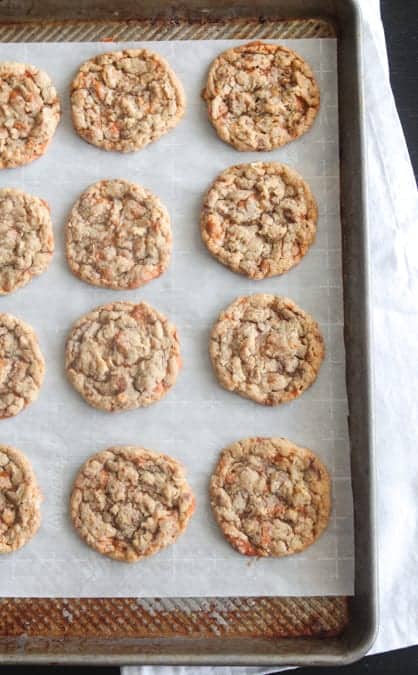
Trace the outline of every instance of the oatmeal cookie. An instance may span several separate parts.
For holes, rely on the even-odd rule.
[[[31,326],[10,314],[0,313],[0,419],[16,415],[37,398],[44,378],[45,364],[36,336]]]
[[[299,262],[314,241],[318,214],[315,200],[308,185],[297,172],[285,165],[275,162],[259,162],[233,166],[220,173],[206,195],[201,216],[201,233],[208,250],[222,263],[234,271],[245,275],[252,279],[260,279],[284,273]]]
[[[60,119],[61,112],[60,103],[55,89],[48,75],[34,66],[15,62],[1,62],[0,67],[0,169],[18,167],[29,163],[44,154],[54,134]]]
[[[78,134],[89,143],[107,150],[126,152],[135,151],[156,140],[178,124],[185,111],[185,98],[182,85],[166,61],[159,55],[146,49],[128,49],[121,51],[101,54],[83,64],[71,85],[71,100],[73,124]]]
[[[209,350],[213,366],[219,381],[225,388],[262,404],[272,406],[294,399],[303,393],[316,379],[324,354],[323,339],[318,325],[311,316],[306,313],[288,298],[266,294],[257,294],[238,298],[227,308],[221,312],[212,330]]]
[[[51,260],[54,249],[53,233],[49,207],[45,201],[14,188],[1,188],[0,193],[0,295],[7,294],[27,284],[33,276],[39,275],[46,270]]]
[[[40,512],[40,506],[42,498],[32,467],[24,455],[18,450],[6,445],[0,445],[0,554],[8,553],[17,550],[27,543],[34,535],[38,529],[41,521]]]
[[[256,41],[245,45],[234,47],[223,52],[212,63],[203,97],[207,101],[209,117],[220,138],[241,151],[267,151],[281,146],[299,137],[310,128],[318,112],[320,100],[319,88],[309,65],[295,52],[283,46]]]
[[[219,462],[211,479],[210,490],[211,505],[216,519],[223,533],[232,546],[243,555],[279,557],[301,552],[316,541],[328,525],[331,505],[331,486],[328,471],[313,451],[300,447],[283,438],[248,438],[234,443],[222,451]]]
[[[164,206],[153,193],[139,185],[123,180],[102,180],[89,187],[80,197],[73,208],[66,227],[66,250],[68,263],[73,273],[81,279],[94,285],[115,289],[131,289],[136,288],[161,275],[168,266],[171,251],[172,239],[169,214]]]
[[[75,323],[67,340],[65,366],[70,382],[90,405],[108,411],[121,411],[149,405],[161,399],[175,383],[181,365],[180,348],[176,328],[161,314],[146,303],[117,302],[101,306],[84,316]]]
[[[71,518],[76,529],[87,544],[102,554],[121,561],[135,562],[153,554],[176,541],[186,528],[195,508],[195,499],[186,479],[183,467],[173,458],[143,448],[130,446],[121,446],[110,448],[89,458],[76,477],[70,500]]]

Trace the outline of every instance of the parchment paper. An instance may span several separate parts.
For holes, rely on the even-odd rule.
[[[0,186],[15,186],[46,199],[51,206],[57,249],[49,270],[24,288],[0,300],[0,309],[23,318],[36,329],[46,361],[47,373],[38,401],[17,417],[0,422],[0,442],[15,445],[27,454],[35,470],[45,498],[42,509],[42,527],[28,545],[11,555],[0,556],[0,596],[183,596],[352,594],[353,590],[353,529],[344,363],[337,109],[336,41],[331,39],[281,41],[309,59],[321,87],[321,110],[312,130],[297,141],[271,153],[240,153],[218,139],[208,120],[200,94],[210,62],[221,50],[243,41],[154,42],[147,45],[166,57],[184,84],[188,101],[187,114],[177,128],[155,143],[134,154],[107,153],[80,140],[72,128],[69,112],[68,86],[80,63],[96,53],[148,43],[10,44],[0,45],[0,59],[30,62],[49,72],[60,94],[64,110],[62,122],[46,155],[26,167],[0,172]],[[209,477],[221,449],[232,441],[254,435],[285,436],[316,451],[331,471],[333,482],[333,509],[330,527],[318,542],[300,555],[279,559],[252,560],[239,555],[223,539],[211,515],[207,491]],[[72,529],[68,515],[68,496],[78,467],[91,454],[114,444],[136,444],[170,454],[184,463],[197,498],[197,511],[185,535],[174,545],[147,560],[131,566],[106,559],[86,546]],[[219,172],[234,163],[273,159],[292,165],[311,183],[320,211],[317,241],[301,264],[283,276],[254,283],[225,269],[209,255],[199,237],[199,211],[204,192]],[[111,415],[89,407],[67,382],[63,367],[65,338],[74,320],[97,305],[116,300],[140,301],[144,299],[169,316],[179,329],[185,366],[175,387],[164,400],[148,408]],[[295,402],[268,409],[223,390],[214,379],[207,352],[208,334],[217,314],[238,295],[265,291],[290,296],[319,321],[326,341],[326,357],[316,384]],[[118,177],[138,182],[152,189],[166,203],[172,218],[174,249],[169,271],[140,290],[120,292],[95,288],[72,277],[64,258],[64,223],[74,201],[87,186],[99,179]]]

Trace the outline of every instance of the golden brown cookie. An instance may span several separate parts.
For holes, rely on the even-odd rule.
[[[96,454],[89,458],[81,468],[74,483],[70,503],[71,517],[75,528],[88,545],[104,555],[120,561],[135,562],[153,554],[176,541],[186,528],[195,508],[195,499],[186,479],[183,467],[171,457],[138,447],[128,446],[116,446]]]
[[[46,270],[51,260],[54,249],[54,240],[49,206],[45,201],[14,188],[1,188],[0,193],[0,295],[7,294],[27,284],[33,277],[41,274]]]
[[[311,69],[307,62],[293,51],[283,46],[257,41],[225,50],[212,63],[203,97],[207,101],[209,118],[221,139],[229,143],[241,151],[267,151],[281,146],[299,137],[310,128],[318,112],[320,101],[319,89]]]
[[[21,451],[6,445],[0,445],[0,554],[9,553],[22,547],[32,538],[38,529],[41,521],[40,508],[42,496],[38,487],[35,475],[29,462]]]
[[[314,543],[327,527],[329,521],[331,505],[331,484],[327,469],[312,451],[298,446],[283,438],[249,438],[234,443],[223,450],[210,484],[210,494],[212,510],[223,533],[232,546],[243,555],[280,557],[300,552]]]
[[[43,381],[45,369],[45,364],[34,329],[23,321],[9,314],[1,313],[0,318],[0,419],[15,416],[36,399]]]
[[[254,279],[260,279],[284,273],[299,262],[314,241],[318,214],[315,200],[308,185],[298,173],[286,165],[275,162],[259,162],[233,166],[220,173],[205,196],[201,217],[201,232],[204,243],[217,260],[233,270]]]
[[[102,180],[85,190],[75,204],[66,226],[66,250],[68,263],[73,273],[81,279],[93,285],[119,290],[136,288],[161,275],[167,268],[171,254],[172,239],[169,213],[158,198],[150,191],[137,184],[119,179],[117,180]]]
[[[44,154],[54,134],[61,115],[60,103],[55,89],[48,75],[34,66],[15,62],[1,62],[0,70],[0,169],[11,168],[27,164]]]
[[[164,58],[148,49],[128,49],[122,51],[100,54],[82,65],[71,85],[71,99],[73,124],[78,134],[89,143],[107,150],[126,152],[135,151],[156,140],[178,124],[185,111],[185,98],[182,85]]]
[[[324,343],[319,327],[312,317],[287,298],[266,294],[257,294],[238,298],[220,314],[211,332],[209,351],[215,372],[220,383],[227,389],[262,404],[272,406],[291,400],[301,395],[316,379],[324,354]]]
[[[161,399],[174,384],[181,366],[180,347],[176,329],[163,315],[146,303],[115,302],[98,307],[78,320],[74,325],[67,340],[65,366],[70,382],[90,405],[108,411],[121,411],[149,405]]]

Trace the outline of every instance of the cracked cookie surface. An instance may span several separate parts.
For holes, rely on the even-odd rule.
[[[53,136],[60,119],[61,111],[57,93],[48,75],[34,66],[15,62],[1,62],[0,67],[0,168],[12,168],[24,165],[43,155]]]
[[[331,504],[331,485],[327,469],[312,451],[297,446],[285,438],[250,438],[236,442],[224,449],[211,479],[210,490],[211,505],[216,519],[223,533],[232,546],[243,555],[280,557],[302,551],[316,541],[326,528],[329,520]]]
[[[21,451],[6,445],[0,445],[0,554],[9,553],[22,547],[32,538],[38,529],[41,521],[40,508],[42,497],[38,487],[35,475],[29,462]]]
[[[156,140],[168,131],[176,126],[185,112],[185,98],[182,85],[169,65],[160,55],[146,49],[128,49],[98,55],[81,66],[71,86],[71,99],[73,123],[77,132],[84,140],[103,149],[125,152],[135,151]]]
[[[84,191],[73,207],[66,228],[66,250],[68,263],[73,273],[81,279],[94,285],[115,289],[130,289],[138,287],[161,275],[168,266],[171,250],[172,238],[168,211],[157,197],[150,191],[137,184],[122,180],[103,180],[92,185]]]
[[[71,518],[76,529],[87,544],[102,554],[121,561],[134,562],[151,555],[175,541],[184,531],[195,509],[195,500],[181,464],[172,458],[140,447],[128,446],[116,446],[92,456],[82,467],[76,478],[71,495],[70,506]]]
[[[308,185],[296,171],[278,162],[259,162],[233,166],[220,173],[205,196],[201,217],[201,233],[208,250],[222,263],[234,271],[256,280],[284,273],[299,262],[313,242],[316,234],[317,210],[316,202]]]
[[[46,270],[51,260],[54,249],[53,233],[49,207],[45,201],[14,188],[1,188],[0,195],[0,295],[9,293],[23,286],[30,281],[33,276],[39,275]]]
[[[266,294],[257,294],[238,298],[220,314],[211,332],[209,351],[213,366],[219,382],[227,389],[262,404],[272,406],[294,399],[303,393],[316,379],[324,354],[324,343],[319,327],[312,317],[287,298]]]
[[[44,359],[40,350],[37,338],[31,326],[10,314],[0,313],[0,419],[15,416],[36,399],[43,381],[45,369]]]
[[[149,405],[161,399],[174,384],[181,366],[180,347],[176,329],[163,315],[146,303],[117,302],[101,306],[79,319],[74,325],[67,341],[65,365],[67,374],[71,383],[90,405],[108,411],[121,411]]]
[[[320,101],[319,89],[311,68],[303,58],[286,47],[256,41],[226,50],[215,59],[211,66],[203,96],[207,103],[209,117],[220,138],[241,151],[267,151],[281,146],[299,137],[310,128],[318,112]]]

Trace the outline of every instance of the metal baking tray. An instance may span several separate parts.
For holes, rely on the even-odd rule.
[[[357,0],[183,0],[175,6],[160,0],[119,0],[118,4],[105,0],[6,0],[0,4],[0,42],[252,38],[338,37],[340,151],[341,155],[341,201],[343,240],[344,313],[355,530],[355,597],[269,598],[120,599],[0,599],[0,663],[31,663],[241,665],[273,666],[346,664],[360,658],[372,645],[377,628],[374,490],[373,408],[371,381],[369,265],[365,175],[363,73],[360,12]]]

